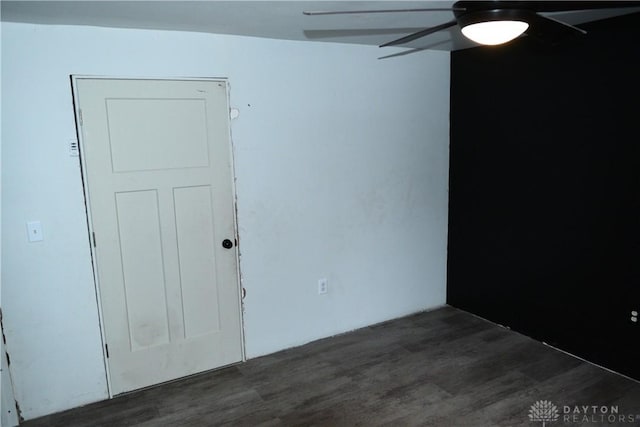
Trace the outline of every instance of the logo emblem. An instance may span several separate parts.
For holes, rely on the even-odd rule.
[[[555,422],[559,418],[559,414],[558,409],[552,402],[545,400],[541,400],[534,403],[529,410],[529,417],[530,421],[538,422],[542,422],[542,427],[545,427],[547,422]]]

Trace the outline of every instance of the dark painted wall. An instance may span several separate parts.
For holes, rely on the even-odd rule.
[[[517,41],[508,46],[472,49],[451,53],[451,141],[448,279],[448,303],[640,380],[640,323],[630,322],[630,310],[640,310],[640,13],[584,26],[590,33],[583,38],[566,40],[557,46],[542,45],[530,38]]]

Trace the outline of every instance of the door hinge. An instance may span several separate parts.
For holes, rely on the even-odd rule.
[[[105,343],[105,349],[106,357],[109,358],[109,355],[108,344]]]
[[[79,118],[79,122],[80,126],[83,126],[83,118],[82,111],[80,108],[78,111]]]
[[[95,232],[92,232],[93,245],[95,249],[96,247],[96,237]]]

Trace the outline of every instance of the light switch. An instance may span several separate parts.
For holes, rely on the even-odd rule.
[[[27,226],[28,236],[29,241],[32,242],[42,241],[43,237],[41,223],[40,221],[31,221],[27,222]]]

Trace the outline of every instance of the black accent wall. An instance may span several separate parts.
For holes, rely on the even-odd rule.
[[[640,311],[640,13],[585,25],[589,35],[549,46],[528,37],[502,47],[468,49],[451,53],[450,199],[448,257],[448,303],[611,369],[640,380],[640,323],[630,322],[631,310]]]

